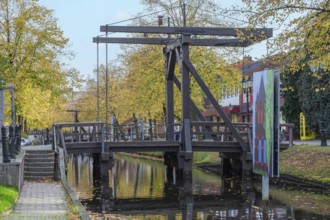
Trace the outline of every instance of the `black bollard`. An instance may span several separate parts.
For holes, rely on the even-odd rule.
[[[8,143],[9,149],[9,154],[11,159],[15,159],[16,148],[15,143],[16,141],[14,137],[14,127],[15,126],[11,125],[9,127],[9,139]]]
[[[21,149],[21,125],[16,125],[15,128],[16,144],[16,151],[18,155]]]
[[[18,147],[19,153],[21,150],[21,140],[22,126],[20,123],[18,126]]]
[[[14,132],[14,144],[15,154],[18,155],[19,154],[18,143],[18,133],[17,124],[14,128],[13,126]]]
[[[60,180],[61,176],[60,178],[60,171],[59,156],[58,152],[54,152],[54,175],[53,179],[56,181]]]
[[[3,159],[3,163],[9,163],[10,161],[8,149],[8,143],[7,130],[5,126],[3,126],[1,127],[2,141],[2,145]]]
[[[50,138],[49,134],[49,130],[47,127],[46,131],[45,142],[46,146],[48,144],[50,144]]]

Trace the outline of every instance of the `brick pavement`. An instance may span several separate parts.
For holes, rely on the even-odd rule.
[[[39,220],[48,219],[57,219],[62,220],[67,219],[67,214],[69,210],[67,206],[67,200],[65,192],[63,185],[59,182],[33,182],[25,181],[22,190],[13,210],[8,217],[7,215],[0,220],[10,220],[15,219],[30,220],[35,219]]]

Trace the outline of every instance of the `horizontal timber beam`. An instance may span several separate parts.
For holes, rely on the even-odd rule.
[[[176,39],[168,38],[118,38],[94,37],[93,39],[93,43],[101,43],[118,44],[116,43],[125,44],[141,44],[162,45],[166,45],[172,43],[170,42],[175,42]],[[189,45],[194,46],[207,46],[238,47],[246,47],[252,44],[253,42],[254,41],[248,40],[242,42],[241,39],[236,38],[232,39],[194,39],[192,38],[189,44]]]
[[[179,34],[198,35],[202,35],[225,36],[231,36],[236,37],[242,34],[246,36],[251,36],[252,33],[255,36],[264,36],[268,38],[272,37],[274,31],[270,28],[230,28],[208,27],[169,27],[147,26],[113,26],[105,25],[100,27],[100,32],[110,32],[133,33],[148,33],[153,34],[151,33],[158,34]]]

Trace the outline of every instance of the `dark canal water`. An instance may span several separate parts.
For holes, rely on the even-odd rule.
[[[117,155],[112,165],[104,163],[101,167],[93,166],[93,157],[86,155],[76,155],[69,158],[67,178],[69,183],[76,192],[88,211],[93,213],[94,219],[114,219],[118,220],[127,219],[169,220],[190,219],[212,220],[225,219],[268,219],[312,219],[330,219],[330,195],[325,193],[298,189],[283,185],[270,186],[270,206],[266,215],[262,211],[264,206],[261,200],[260,183],[249,181],[243,181],[237,178],[231,178],[225,179],[219,176],[194,169],[191,177],[187,177],[182,180],[174,179],[172,175],[167,175],[166,167],[160,162],[142,159],[138,159]]]

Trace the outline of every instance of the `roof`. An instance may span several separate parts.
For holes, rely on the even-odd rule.
[[[240,108],[239,105],[234,105],[236,106],[225,106],[221,107],[223,111],[227,114],[238,114],[240,112]],[[209,108],[202,112],[203,116],[206,117],[219,116],[219,115],[215,108],[214,107],[210,107],[212,108]],[[231,111],[230,109],[231,107]]]

